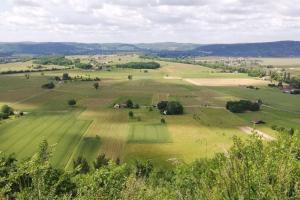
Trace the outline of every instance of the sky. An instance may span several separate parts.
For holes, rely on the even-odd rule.
[[[215,43],[231,43],[277,41],[282,40],[300,40],[300,0],[43,0],[0,0],[0,42],[30,41],[39,42],[74,42],[97,43],[111,43],[115,42],[130,43],[173,42],[206,44]]]

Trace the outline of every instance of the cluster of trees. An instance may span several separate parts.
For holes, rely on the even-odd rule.
[[[176,101],[162,101],[157,104],[157,108],[159,109],[162,114],[169,115],[178,115],[183,114],[184,110],[184,109],[181,103]]]
[[[78,58],[74,60],[74,63],[75,67],[82,69],[88,70],[92,68],[94,66],[92,64],[88,63],[81,63],[80,59]]]
[[[53,89],[55,86],[56,85],[52,82],[44,84],[41,86],[43,89]]]
[[[8,116],[14,115],[14,111],[13,108],[7,105],[3,105],[1,108],[0,113],[0,120],[7,119],[10,117]]]
[[[66,66],[71,65],[73,64],[72,60],[65,58],[65,56],[45,56],[37,58],[33,61],[33,63],[43,65],[53,65]]]
[[[119,199],[130,200],[143,199],[147,200],[158,199],[202,199],[206,200],[229,199],[271,199],[294,200],[299,199],[300,193],[300,169],[299,165],[300,159],[300,139],[294,135],[282,134],[277,140],[264,144],[263,141],[253,136],[247,142],[234,138],[233,146],[225,153],[216,154],[213,158],[200,159],[189,164],[181,163],[169,168],[162,168],[154,165],[148,161],[137,161],[132,164],[120,164],[120,160],[109,160],[103,155],[99,155],[91,166],[85,158],[81,157],[73,161],[74,169],[69,171],[54,168],[49,162],[52,154],[51,146],[45,140],[40,144],[38,152],[32,158],[19,162],[12,156],[6,156],[1,152],[0,157],[0,199],[7,199],[104,199],[115,200]]]
[[[62,70],[71,69],[70,67],[68,68],[58,68],[52,67],[52,68],[36,69],[31,70],[27,69],[28,70],[12,70],[4,71],[0,72],[0,74],[6,75],[7,74],[13,74],[26,73],[39,72],[54,71]]]
[[[125,103],[126,107],[132,109],[139,109],[140,107],[138,103],[134,103],[131,99],[128,99]]]
[[[100,81],[102,80],[98,77],[93,78],[89,77],[85,77],[77,75],[77,76],[72,77],[67,73],[63,73],[62,77],[56,76],[54,78],[55,81],[60,81],[64,80],[63,81],[71,80],[78,81],[76,80],[85,81]]]
[[[93,65],[89,63],[75,63],[75,67],[82,69],[88,70],[93,68]]]
[[[120,68],[124,68],[141,69],[155,69],[160,68],[160,64],[156,62],[128,62],[130,63],[121,64],[117,64],[116,67]]]
[[[261,101],[255,102],[254,102],[247,100],[241,100],[239,101],[228,101],[226,104],[226,109],[234,113],[242,113],[246,111],[259,111],[262,103]]]

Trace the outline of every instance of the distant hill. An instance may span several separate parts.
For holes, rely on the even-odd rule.
[[[90,54],[107,54],[116,53],[133,52],[157,55],[164,57],[200,56],[224,56],[247,57],[300,57],[300,41],[280,41],[278,42],[252,43],[230,44],[212,44],[206,45],[187,43],[175,43],[171,42],[159,43],[121,44],[123,43],[106,43],[102,44],[92,43],[68,43],[60,42],[38,43],[31,42],[9,43],[0,43],[0,56],[17,55],[52,55],[56,54],[63,55]]]

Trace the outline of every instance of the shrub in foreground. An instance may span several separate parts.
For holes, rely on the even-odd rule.
[[[46,141],[42,142],[37,153],[29,159],[19,162],[12,156],[6,156],[0,153],[0,199],[114,199],[171,199],[202,199],[207,200],[216,199],[272,199],[295,200],[299,199],[300,193],[300,169],[299,165],[300,159],[300,139],[298,135],[283,134],[274,141],[266,143],[254,136],[247,140],[233,139],[233,146],[225,153],[216,154],[213,158],[206,158],[195,161],[189,164],[179,163],[169,168],[161,168],[154,165],[149,161],[143,161],[139,160],[130,164],[117,164],[111,160],[107,162],[103,156],[97,158],[95,169],[90,168],[86,158],[80,157],[74,161],[74,171],[68,171],[53,168],[49,162],[52,154],[51,146]]]

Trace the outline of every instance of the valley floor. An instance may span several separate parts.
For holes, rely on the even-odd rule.
[[[259,119],[264,120],[266,124],[256,126],[255,128],[270,137],[276,138],[278,133],[271,129],[271,125],[276,125],[300,129],[300,105],[299,96],[284,94],[277,89],[269,88],[264,81],[249,78],[242,74],[236,74],[220,73],[204,67],[184,64],[161,62],[163,68],[156,70],[148,70],[147,73],[141,70],[117,69],[110,71],[88,71],[74,70],[46,72],[42,75],[38,73],[31,73],[29,79],[24,78],[24,74],[0,76],[0,104],[7,104],[18,110],[26,111],[25,116],[14,118],[0,122],[0,150],[8,154],[15,153],[18,158],[25,158],[32,155],[37,149],[40,142],[45,138],[53,147],[53,154],[52,163],[56,166],[67,169],[72,167],[72,161],[80,155],[85,156],[91,163],[99,153],[104,153],[113,160],[119,158],[124,162],[132,162],[136,159],[146,159],[160,165],[169,166],[178,161],[190,162],[198,158],[210,157],[219,152],[225,152],[232,144],[232,137],[236,136],[245,139],[249,137],[240,127],[253,127],[250,120]],[[240,99],[262,100],[265,105],[260,112],[237,114],[230,113],[224,108],[227,101]],[[54,90],[41,90],[41,85],[50,81],[53,76],[61,76],[64,71],[72,76],[79,75],[101,78],[99,90],[93,89],[93,82],[85,81],[71,81],[63,83],[57,83]],[[149,112],[149,107],[163,100],[178,100],[185,106],[185,114],[181,116],[163,116],[155,109]],[[128,98],[142,107],[133,111],[136,118],[132,119],[128,117],[129,109],[114,109],[113,104],[125,102]],[[259,84],[260,90],[252,90],[240,85],[257,83]],[[77,104],[74,108],[67,105],[67,101],[73,98],[77,100]],[[127,80],[128,73],[133,76],[133,80]],[[161,118],[165,118],[166,124],[160,123]],[[226,84],[230,80],[236,84]],[[197,84],[191,81],[184,80],[197,80]],[[242,81],[247,79],[247,83]]]

